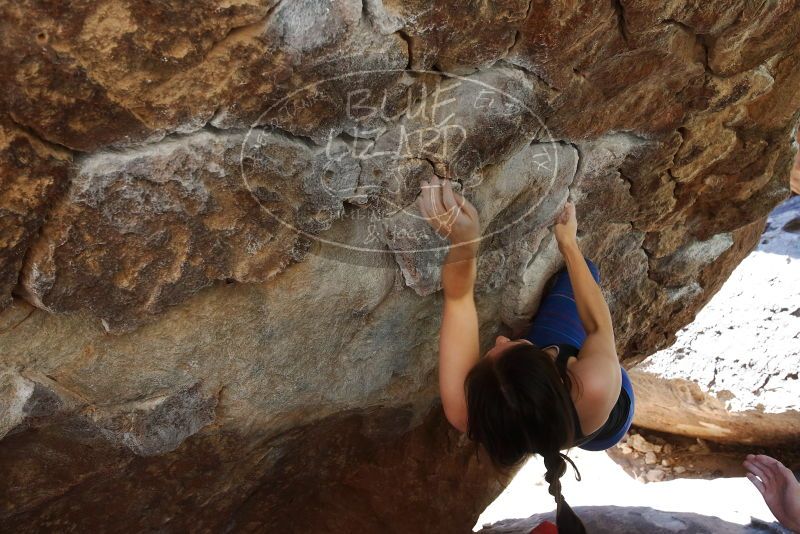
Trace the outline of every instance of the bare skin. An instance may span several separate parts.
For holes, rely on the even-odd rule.
[[[786,467],[779,461],[767,455],[756,455],[748,454],[743,465],[748,471],[746,476],[756,487],[763,497],[771,512],[782,525],[795,532],[800,532],[800,485],[791,470]]]
[[[435,176],[424,182],[417,204],[422,214],[438,234],[449,239],[452,244],[442,269],[444,304],[439,343],[439,384],[444,412],[449,422],[461,432],[465,432],[467,424],[467,407],[464,388],[465,377],[480,358],[478,321],[474,298],[474,288],[480,224],[477,211],[469,201],[453,191],[451,182]],[[577,377],[581,387],[574,387],[571,393],[584,435],[593,432],[604,424],[619,395],[621,376],[615,345],[610,313],[601,292],[579,250],[576,237],[577,225],[574,206],[569,202],[555,222],[554,233],[565,261],[575,294],[579,316],[587,334],[587,338],[577,357],[569,360],[568,368]],[[498,357],[516,343],[531,343],[524,339],[510,339],[504,336],[497,336],[494,347],[487,351],[486,357]],[[546,349],[551,356],[555,358],[555,349]]]

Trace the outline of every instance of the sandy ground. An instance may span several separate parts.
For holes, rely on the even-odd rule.
[[[692,323],[679,333],[673,346],[656,354],[641,364],[646,370],[670,377],[689,378],[724,399],[730,410],[757,408],[770,412],[800,409],[800,198],[796,196],[775,209],[759,245],[736,269],[729,280]],[[740,464],[748,450],[661,434],[642,432],[640,437],[627,436],[626,441],[608,452],[589,452],[575,449],[569,453],[581,472],[582,481],[576,481],[571,468],[562,479],[563,493],[571,506],[647,506],[664,511],[691,512],[718,517],[726,521],[746,525],[753,517],[770,523],[774,518],[758,492],[745,477]],[[505,490],[481,515],[474,530],[504,519],[521,518],[552,510],[555,504],[545,485],[543,461],[537,457],[528,462]],[[799,446],[789,450],[763,451],[779,457],[794,469],[798,467]]]
[[[659,510],[679,512],[691,512],[718,517],[729,522],[744,525],[750,523],[751,517],[771,522],[774,518],[757,491],[745,477],[712,479],[679,479],[655,483],[644,483],[632,478],[606,453],[577,450],[569,453],[581,473],[582,480],[577,482],[571,469],[562,477],[562,492],[571,506],[590,506],[605,505],[628,506],[647,506]],[[527,517],[536,513],[548,512],[554,508],[554,500],[549,494],[543,478],[545,470],[541,459],[535,457],[524,466],[506,489],[483,513],[476,524],[474,530],[504,519]]]

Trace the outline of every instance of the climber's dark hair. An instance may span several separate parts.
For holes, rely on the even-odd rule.
[[[556,501],[556,521],[560,534],[585,533],[585,527],[561,495],[560,477],[566,472],[566,461],[573,462],[560,451],[573,445],[575,424],[570,397],[572,378],[568,371],[562,375],[551,357],[538,347],[527,344],[519,344],[508,349],[495,358],[483,357],[469,372],[465,381],[465,391],[467,402],[467,436],[484,447],[495,467],[504,471],[519,466],[532,454],[542,455],[547,470],[545,478],[549,485],[549,491]]]

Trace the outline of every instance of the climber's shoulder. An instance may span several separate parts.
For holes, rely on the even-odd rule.
[[[573,387],[573,400],[577,410],[581,415],[582,425],[585,431],[591,432],[590,427],[600,428],[617,401],[621,386],[621,369],[615,347],[612,342],[600,336],[593,336],[589,335],[583,345],[576,360],[572,361],[569,369],[580,383],[578,388]],[[584,416],[588,416],[587,421],[583,422]]]

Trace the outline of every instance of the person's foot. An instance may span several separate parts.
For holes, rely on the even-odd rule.
[[[767,505],[778,521],[787,528],[796,532],[800,532],[800,484],[792,472],[779,461],[769,456],[748,454],[743,464],[747,472],[747,477],[756,487],[762,495]]]

